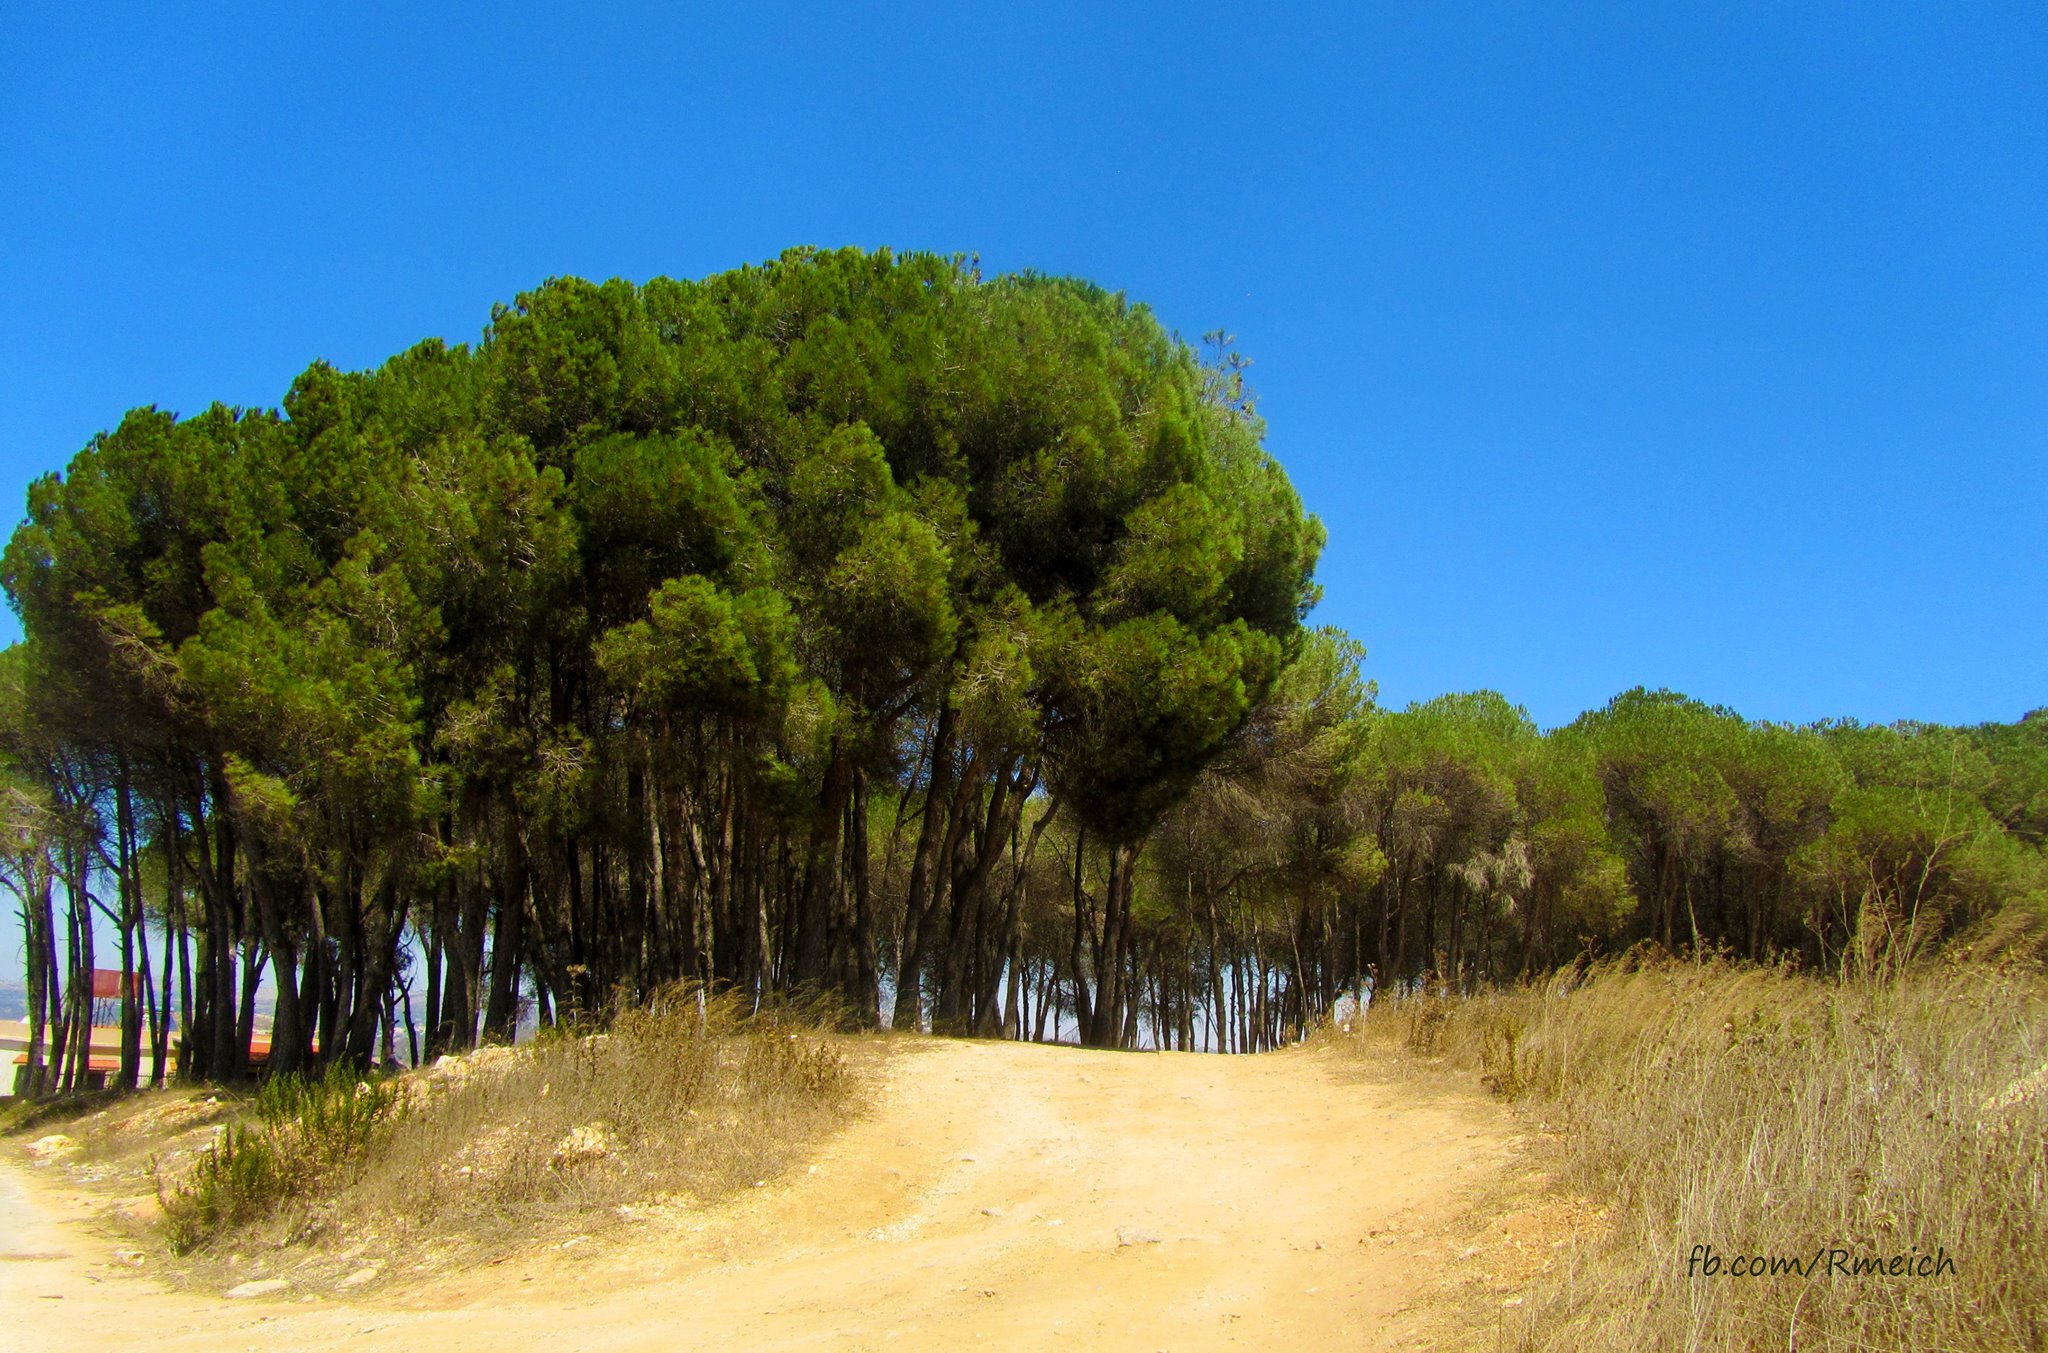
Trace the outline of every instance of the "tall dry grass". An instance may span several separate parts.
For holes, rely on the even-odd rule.
[[[732,997],[679,988],[645,1008],[622,1011],[604,1033],[557,1036],[471,1064],[452,1084],[417,1095],[403,1131],[394,1133],[335,1208],[335,1217],[404,1233],[443,1231],[495,1241],[557,1229],[618,1205],[674,1197],[706,1201],[776,1174],[799,1147],[846,1117],[853,1088],[846,1058],[806,1012],[771,1012],[749,1017]]]
[[[252,1140],[284,1151],[332,1135],[322,1095],[272,1096],[297,1111],[227,1128],[215,1150],[164,1194],[168,1240],[224,1259],[232,1250],[279,1254],[300,1282],[317,1287],[321,1252],[346,1260],[370,1251],[444,1254],[507,1249],[605,1223],[621,1205],[674,1200],[705,1202],[778,1173],[799,1150],[846,1117],[855,1103],[854,1077],[840,1042],[823,1030],[830,1013],[791,1009],[751,1013],[729,997],[682,986],[642,1007],[620,1010],[604,1032],[549,1034],[522,1048],[486,1048],[385,1083],[391,1108],[320,1171],[301,1171],[280,1191],[275,1170],[250,1167]],[[189,1224],[203,1205],[205,1227]]]
[[[1360,1029],[1364,1041],[1472,1070],[1549,1133],[1560,1184],[1610,1205],[1611,1226],[1573,1251],[1529,1296],[1508,1342],[1527,1349],[2041,1349],[2048,1346],[2048,988],[2039,969],[1947,963],[1860,985],[1718,961],[1647,960],[1598,964],[1528,988],[1457,1000],[1431,996],[1378,1002]],[[1905,1255],[1907,1274],[1847,1276],[1834,1267],[1832,1250],[1865,1259]],[[1735,1258],[1795,1258],[1806,1271],[1734,1277]]]

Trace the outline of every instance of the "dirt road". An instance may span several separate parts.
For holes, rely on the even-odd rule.
[[[470,1274],[430,1276],[360,1303],[292,1298],[228,1300],[165,1291],[117,1261],[85,1202],[18,1164],[0,1175],[0,1349],[93,1351],[140,1341],[158,1350],[520,1350],[835,1349],[1366,1349],[1417,1338],[1412,1308],[1458,1258],[1450,1231],[1485,1185],[1507,1172],[1515,1149],[1506,1117],[1485,1100],[1358,1078],[1340,1052],[1301,1050],[1258,1057],[1089,1053],[1030,1045],[938,1041],[906,1047],[883,1062],[872,1111],[786,1177],[703,1214],[656,1217],[585,1243],[521,1256]],[[409,1256],[391,1255],[392,1276],[403,1278]]]

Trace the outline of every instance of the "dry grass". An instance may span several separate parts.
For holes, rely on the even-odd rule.
[[[1536,1283],[1501,1342],[1526,1349],[2040,1349],[2048,1346],[2048,1289],[2040,1280],[2048,1233],[2048,988],[2038,968],[1945,964],[1876,983],[1844,985],[1787,972],[1721,962],[1607,963],[1532,987],[1463,1000],[1428,997],[1379,1003],[1360,1027],[1359,1043],[1478,1073],[1549,1136],[1558,1186],[1609,1205],[1609,1220]],[[1830,1266],[1835,1249],[1859,1258],[1948,1256],[1953,1273],[1848,1277]],[[1810,1268],[1818,1271],[1749,1277],[1729,1273],[1738,1256],[1786,1257]],[[1722,1268],[1710,1277],[1700,1246],[1711,1246]]]
[[[336,1065],[323,1080],[309,1081],[290,1075],[267,1082],[254,1100],[256,1122],[227,1122],[210,1149],[199,1154],[181,1181],[167,1186],[160,1172],[156,1186],[167,1240],[174,1255],[185,1255],[248,1223],[264,1219],[292,1199],[320,1196],[343,1186],[397,1125],[400,1102],[396,1083],[360,1081]]]
[[[319,1172],[299,1172],[286,1196],[239,1208],[233,1198],[210,1201],[212,1228],[197,1238],[188,1276],[205,1283],[287,1271],[301,1289],[326,1286],[370,1254],[438,1256],[438,1267],[602,1227],[626,1205],[664,1201],[705,1202],[778,1174],[801,1148],[845,1119],[855,1103],[854,1079],[841,1045],[808,1012],[769,1012],[744,1018],[735,1001],[678,988],[647,1007],[620,1012],[604,1033],[550,1036],[518,1049],[492,1048],[442,1062],[397,1081],[394,1111],[374,1130],[357,1132],[349,1153],[328,1153]],[[166,1194],[166,1220],[177,1229],[181,1199],[207,1182],[208,1160]],[[286,1143],[316,1136],[294,1117],[269,1130]],[[269,1187],[260,1170],[251,1187]]]

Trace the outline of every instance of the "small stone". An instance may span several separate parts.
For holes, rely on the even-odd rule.
[[[550,1158],[549,1165],[557,1169],[607,1157],[612,1153],[612,1143],[601,1122],[574,1127],[557,1145]]]
[[[258,1298],[268,1296],[287,1290],[290,1285],[287,1280],[279,1278],[272,1278],[247,1281],[227,1290],[222,1296],[229,1299]]]
[[[69,1153],[78,1149],[75,1140],[64,1134],[56,1133],[47,1135],[27,1145],[26,1152],[32,1159],[46,1159]]]
[[[378,1276],[379,1270],[375,1267],[364,1267],[353,1272],[341,1279],[337,1285],[343,1288],[354,1288],[374,1280]]]
[[[1117,1233],[1119,1248],[1147,1244],[1161,1244],[1160,1237],[1147,1231],[1135,1228],[1119,1227]]]

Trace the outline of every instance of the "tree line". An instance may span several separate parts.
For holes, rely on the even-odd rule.
[[[1201,355],[1123,297],[1070,278],[983,275],[961,258],[808,249],[700,281],[552,281],[498,310],[475,347],[425,342],[368,373],[309,367],[275,410],[134,411],[31,490],[0,571],[27,638],[0,656],[6,883],[24,915],[34,1090],[76,1085],[83,1065],[97,914],[117,939],[124,982],[120,1083],[134,1085],[150,1047],[159,1074],[231,1081],[250,1070],[259,983],[273,988],[272,1074],[510,1038],[521,1016],[583,1022],[674,981],[833,999],[852,1022],[1118,1046],[1272,1047],[1352,991],[1385,981],[1493,981],[1641,938],[1838,963],[1906,953],[2040,895],[2048,722],[1968,729],[1759,726],[1671,695],[1636,692],[1549,735],[1493,694],[1383,712],[1345,636],[1304,628],[1323,531],[1268,453],[1244,365],[1219,333]]]

